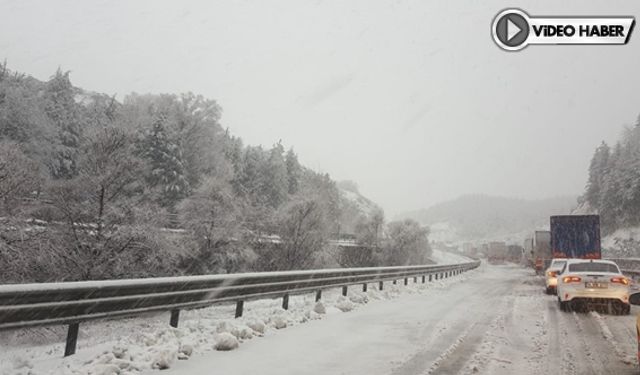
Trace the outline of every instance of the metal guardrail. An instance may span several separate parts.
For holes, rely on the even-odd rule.
[[[48,325],[69,325],[64,356],[75,354],[79,322],[98,319],[135,316],[150,312],[171,311],[170,326],[178,327],[180,310],[204,307],[223,302],[236,302],[236,318],[242,316],[244,301],[270,297],[282,297],[282,308],[288,309],[289,295],[316,291],[316,301],[320,300],[323,289],[342,287],[342,294],[346,296],[348,285],[361,284],[365,292],[369,283],[378,282],[380,291],[384,286],[384,281],[394,281],[404,279],[404,285],[412,277],[416,283],[420,276],[422,281],[450,277],[480,266],[480,261],[448,265],[359,268],[278,272],[249,273],[220,275],[76,282],[0,285],[0,330],[23,328]]]
[[[627,274],[632,276],[635,278],[640,275],[640,259],[632,258],[608,258],[606,259],[616,263],[619,267],[623,274]]]

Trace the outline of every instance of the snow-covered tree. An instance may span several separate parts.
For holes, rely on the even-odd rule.
[[[74,98],[74,89],[69,78],[69,72],[64,72],[58,69],[54,76],[47,82],[44,92],[45,102],[45,113],[56,129],[58,142],[57,141],[54,157],[50,164],[52,175],[57,178],[69,178],[74,177],[77,173],[77,163],[78,153],[82,140],[82,129],[77,105]]]
[[[288,193],[292,195],[297,193],[299,189],[301,175],[302,173],[302,168],[299,162],[296,154],[291,147],[287,152],[285,158],[286,169],[287,173],[288,187]]]
[[[188,230],[193,240],[195,247],[189,251],[188,255],[183,257],[182,266],[188,274],[199,274],[217,272],[233,272],[246,271],[249,266],[255,259],[255,254],[242,242],[242,227],[241,212],[229,183],[221,179],[208,178],[191,196],[180,203],[178,209],[184,228]]]
[[[277,245],[264,247],[258,251],[259,257],[257,264],[260,269],[267,270],[290,270],[310,268],[314,264],[316,257],[322,250],[326,242],[328,234],[323,209],[318,201],[297,196],[294,200],[284,205],[278,210],[277,219],[277,233],[283,242]]]
[[[149,130],[147,130],[138,146],[139,152],[144,158],[148,160],[150,170],[147,175],[147,181],[151,188],[158,189],[160,196],[160,202],[167,207],[172,207],[180,200],[189,195],[191,187],[186,174],[186,169],[183,162],[182,149],[167,135],[166,126],[166,117],[160,114]]]
[[[392,266],[425,264],[426,260],[431,254],[431,249],[428,240],[428,236],[429,230],[420,226],[419,222],[409,219],[391,222],[387,226],[387,237],[383,256],[383,260],[386,265]]]
[[[42,182],[38,164],[24,154],[16,143],[4,142],[0,142],[0,216],[9,215],[16,215],[18,210],[21,206],[21,198],[31,198],[33,192],[40,190]]]
[[[610,147],[604,142],[596,149],[596,150],[592,158],[589,169],[589,175],[585,193],[585,200],[593,207],[597,207],[601,196],[605,178],[609,165]]]

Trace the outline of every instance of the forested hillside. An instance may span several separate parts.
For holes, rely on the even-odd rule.
[[[625,128],[619,140],[612,147],[604,142],[596,148],[589,167],[589,175],[583,196],[580,198],[581,204],[579,209],[580,213],[596,213],[600,215],[601,225],[603,236],[603,247],[608,256],[640,257],[640,239],[637,234],[640,223],[640,117],[634,126]]]
[[[268,147],[246,145],[221,124],[222,108],[214,101],[195,94],[128,95],[121,101],[108,95],[90,92],[73,86],[68,72],[59,69],[46,83],[8,69],[5,64],[0,69],[0,252],[1,282],[93,279],[321,267],[340,262],[343,256],[327,254],[327,241],[347,232],[380,249],[385,214],[377,207],[365,213],[353,197],[358,191],[340,189],[329,175],[316,172],[300,164],[294,150],[278,142]],[[388,248],[360,264],[391,264],[423,261],[429,246],[417,248],[418,255],[399,256],[391,235]],[[426,232],[410,223],[399,224],[410,229],[399,240],[421,233],[408,246],[426,239]],[[266,241],[275,235],[278,241]]]
[[[606,234],[619,228],[640,226],[640,118],[633,127],[629,127],[624,129],[621,139],[612,147],[604,142],[596,149],[590,163],[588,180],[582,200],[590,209],[600,214],[602,227]]]

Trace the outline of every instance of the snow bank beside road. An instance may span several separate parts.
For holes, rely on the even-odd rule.
[[[361,286],[351,286],[347,298],[343,297],[338,289],[324,291],[321,304],[315,303],[315,294],[291,296],[288,311],[281,308],[281,299],[250,301],[245,303],[245,313],[242,318],[233,319],[235,305],[219,305],[204,309],[181,312],[179,329],[168,326],[168,314],[151,315],[146,317],[87,323],[81,325],[77,355],[62,359],[64,347],[65,327],[44,328],[11,332],[0,338],[0,375],[29,374],[35,375],[54,374],[109,374],[132,375],[155,369],[171,368],[180,360],[186,360],[193,355],[218,350],[232,350],[246,342],[262,336],[276,335],[282,329],[310,321],[321,319],[326,315],[339,314],[357,309],[372,300],[391,300],[404,295],[419,294],[431,289],[441,289],[468,279],[475,271],[471,271],[459,276],[424,284],[410,282],[408,286],[385,283],[384,290],[377,290],[377,284],[370,284],[367,292],[361,292]]]

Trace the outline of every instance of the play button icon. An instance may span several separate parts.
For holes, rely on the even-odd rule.
[[[502,48],[508,50],[518,50],[525,47],[530,28],[528,21],[528,16],[522,11],[515,9],[510,9],[502,12],[495,17],[492,27],[492,32],[495,42]]]
[[[523,30],[519,27],[509,19],[507,19],[507,41],[509,41],[512,39],[522,31]]]

